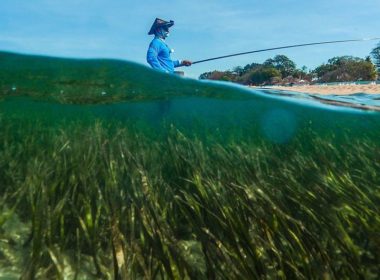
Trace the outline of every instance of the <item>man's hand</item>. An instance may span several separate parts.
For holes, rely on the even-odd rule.
[[[183,60],[182,63],[183,66],[191,66],[192,64],[192,62],[188,60]]]

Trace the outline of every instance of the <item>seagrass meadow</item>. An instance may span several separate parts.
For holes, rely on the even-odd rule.
[[[379,279],[380,272],[380,113],[320,104],[315,101],[271,95],[224,84],[207,83],[164,75],[127,62],[104,60],[73,60],[0,53],[0,279]]]

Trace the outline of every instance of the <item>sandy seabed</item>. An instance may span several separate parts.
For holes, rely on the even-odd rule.
[[[326,94],[326,95],[330,94],[343,95],[359,93],[376,94],[380,94],[380,84],[372,84],[362,85],[350,84],[346,85],[342,84],[343,85],[307,85],[285,86],[279,86],[257,87],[254,88],[282,90],[297,92],[317,94]]]

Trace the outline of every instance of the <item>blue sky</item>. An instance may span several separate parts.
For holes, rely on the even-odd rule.
[[[300,0],[172,0],[152,1],[148,0],[0,0],[0,49],[16,52],[80,58],[114,58],[132,61],[147,65],[145,60],[147,47],[152,37],[146,35],[155,17],[176,21],[167,42],[175,51],[173,58],[196,60],[222,55],[284,45],[322,41],[371,37],[380,37],[380,0],[318,0],[314,1]],[[296,62],[297,66],[315,67],[332,57],[342,55],[351,55],[365,58],[378,42],[371,42],[318,46],[261,53],[237,57],[195,65],[184,69],[188,77],[198,77],[201,73],[214,70],[227,70],[239,65],[243,66],[253,62],[261,62],[277,54],[284,54]]]

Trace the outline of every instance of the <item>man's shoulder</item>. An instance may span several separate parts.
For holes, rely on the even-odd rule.
[[[161,46],[165,44],[158,38],[154,38],[151,42],[151,45],[157,46]]]

